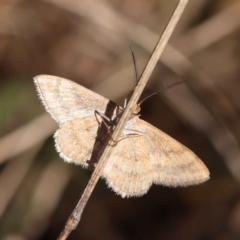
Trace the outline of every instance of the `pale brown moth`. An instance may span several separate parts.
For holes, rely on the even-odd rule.
[[[207,168],[199,158],[190,150],[160,130],[145,121],[140,119],[138,115],[133,114],[127,123],[122,134],[122,138],[115,144],[113,153],[102,171],[102,178],[106,179],[107,185],[117,193],[123,197],[141,196],[147,192],[152,184],[157,184],[174,187],[181,186],[187,186],[202,183],[209,179],[209,172]],[[107,135],[111,134],[119,117],[123,109],[102,96],[83,87],[69,80],[54,76],[46,75],[40,75],[33,78],[40,98],[46,110],[58,124],[59,128],[54,135],[56,149],[60,153],[60,157],[67,162],[76,164],[86,168],[93,167],[98,153],[101,149],[102,143]],[[100,126],[102,126],[103,131],[99,131]]]

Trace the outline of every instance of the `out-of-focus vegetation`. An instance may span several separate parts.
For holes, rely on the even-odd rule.
[[[67,78],[77,82],[120,104],[135,84],[134,71],[129,44],[136,54],[138,71],[141,72],[159,36],[162,32],[177,2],[165,0],[112,1],[94,0],[45,0],[41,1],[15,0],[2,0],[0,4],[0,189],[0,238],[4,240],[39,239],[56,239],[89,179],[91,172],[63,162],[55,151],[52,135],[57,126],[45,112],[36,94],[32,78],[39,74],[49,74]],[[187,188],[169,188],[158,186],[152,186],[148,194],[140,198],[122,199],[106,187],[105,183],[101,180],[94,191],[85,210],[80,224],[68,239],[112,239],[116,240],[139,239],[174,239],[183,240],[214,239],[235,240],[240,238],[240,75],[240,0],[191,0],[153,75],[144,95],[181,80],[190,80],[190,83],[180,85],[150,99],[143,104],[141,117],[161,129],[193,150],[210,169],[211,179],[204,184]]]

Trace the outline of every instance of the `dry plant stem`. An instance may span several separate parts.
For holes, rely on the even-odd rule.
[[[125,125],[133,111],[141,94],[149,79],[151,74],[159,59],[179,19],[181,15],[187,4],[188,0],[180,0],[164,32],[157,43],[155,48],[149,60],[133,93],[116,128],[112,135],[112,139],[116,141],[119,137]],[[89,182],[82,195],[76,207],[69,218],[66,224],[64,229],[57,240],[65,240],[70,235],[71,231],[75,229],[81,218],[82,213],[87,202],[95,186],[101,175],[102,171],[110,156],[114,148],[111,143],[106,145],[104,150],[94,171]]]

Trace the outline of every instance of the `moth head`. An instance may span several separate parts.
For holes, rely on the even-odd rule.
[[[138,115],[141,110],[140,104],[136,104],[134,109],[133,112],[134,115]]]

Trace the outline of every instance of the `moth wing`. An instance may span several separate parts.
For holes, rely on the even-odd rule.
[[[135,130],[143,133],[143,137],[147,146],[149,155],[149,160],[154,170],[153,182],[157,184],[176,187],[179,186],[187,186],[192,185],[199,184],[208,180],[210,174],[208,169],[200,159],[189,149],[168,135],[157,128],[146,122],[138,118],[137,117],[134,127]]]
[[[117,143],[113,152],[104,168],[103,172],[103,176],[106,180],[108,186],[114,190],[115,192],[123,197],[139,196],[145,194],[151,186],[152,182],[153,169],[150,163],[148,156],[147,149],[142,137],[136,136],[138,137],[129,137],[122,140]]]
[[[135,119],[131,119],[133,120],[128,121],[122,134],[124,137],[122,140],[118,141],[113,152],[103,170],[102,176],[106,179],[107,185],[115,191],[115,192],[123,197],[140,196],[146,193],[150,187],[153,181],[153,176],[154,170],[149,160],[149,156],[147,146],[145,141],[143,137],[139,134],[134,135],[134,127]]]
[[[116,116],[116,104],[101,96],[69,80],[55,76],[45,75],[40,75],[33,78],[40,98],[47,111],[51,116],[60,126],[54,135],[56,148],[62,158],[66,161],[82,165],[84,168],[89,166],[88,160],[92,158],[95,153],[99,150],[101,142],[95,138],[101,138],[98,133],[99,127],[98,122],[101,123],[101,117],[99,117],[97,122],[95,114],[96,110],[110,118]]]
[[[83,167],[88,167],[90,162],[94,162],[96,158],[95,153],[99,153],[102,147],[101,139],[105,136],[107,136],[107,130],[103,133],[99,134],[98,132],[99,126],[97,121],[95,117],[87,117],[85,118],[77,119],[68,122],[64,122],[56,132],[54,135],[55,143],[56,148],[59,153],[61,158],[63,158],[66,162],[73,163],[80,165]],[[91,159],[94,157],[95,159]]]
[[[46,110],[57,123],[61,124],[67,121],[71,121],[77,118],[82,118],[90,116],[94,116],[95,109],[96,110],[108,116],[105,109],[109,109],[109,115],[113,114],[116,104],[112,102],[98,94],[78,84],[66,79],[54,76],[46,75],[40,75],[33,78],[36,86],[38,94]]]

